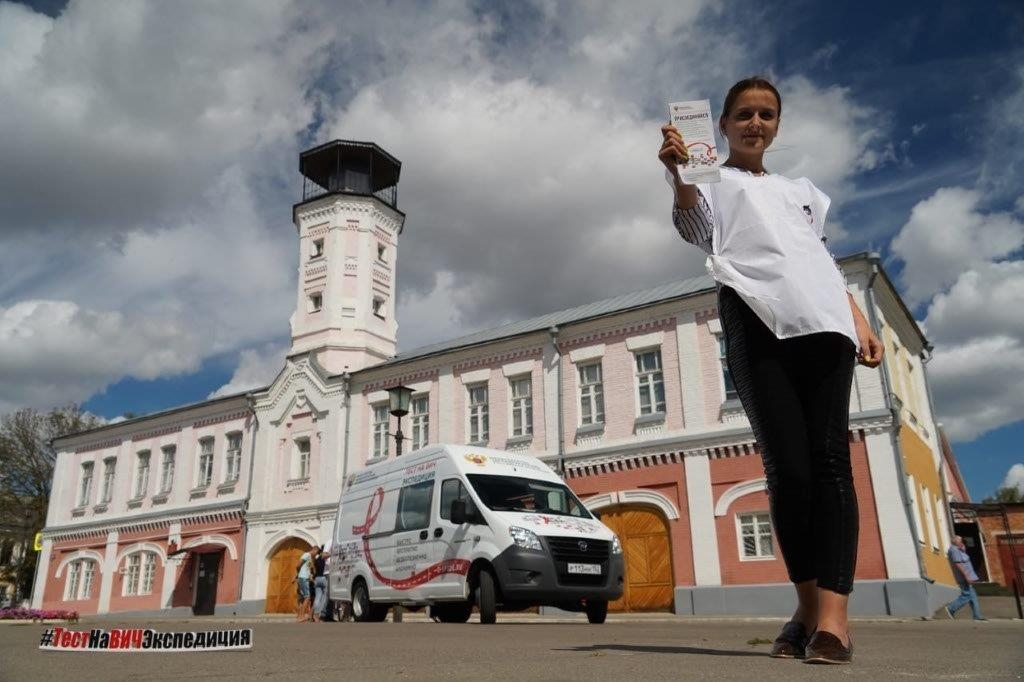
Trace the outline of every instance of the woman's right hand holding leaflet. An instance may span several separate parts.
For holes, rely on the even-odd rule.
[[[663,144],[659,152],[658,157],[666,167],[673,175],[677,175],[677,165],[686,163],[689,157],[689,153],[683,140],[676,127],[670,123],[662,127],[661,130],[663,137]]]
[[[670,123],[662,126],[663,143],[657,156],[665,166],[673,180],[673,185],[676,198],[676,205],[681,209],[686,210],[694,207],[697,202],[696,186],[683,183],[679,177],[677,165],[686,163],[689,159],[689,152],[681,136],[676,127]]]

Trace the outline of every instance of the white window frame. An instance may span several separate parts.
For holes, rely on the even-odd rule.
[[[310,314],[322,311],[323,307],[323,293],[320,291],[310,293],[307,297],[307,309]]]
[[[429,441],[429,395],[421,395],[419,396],[413,396],[410,404],[412,449],[415,450],[426,446]]]
[[[116,457],[108,457],[103,460],[104,465],[103,478],[101,492],[100,504],[109,504],[113,497],[114,485],[116,478],[116,465],[117,461]]]
[[[726,401],[739,399],[734,380],[728,367],[726,354],[727,352],[727,342],[724,334],[716,334],[716,342],[718,346],[718,356],[721,369],[720,374],[720,383],[725,402]],[[732,383],[733,387],[730,392],[729,383]],[[728,381],[725,380],[728,376]]]
[[[386,458],[389,453],[389,438],[388,434],[389,422],[389,407],[388,403],[370,404],[371,420],[370,426],[371,442],[371,459],[375,460]]]
[[[81,560],[77,560],[70,563],[67,567],[67,574],[65,580],[64,601],[72,601],[79,600],[80,586],[83,566]]]
[[[473,385],[466,386],[467,404],[466,414],[467,418],[467,442],[471,444],[480,444],[489,442],[489,388],[487,382]],[[482,390],[483,400],[474,402],[474,395],[479,396]],[[477,438],[473,439],[474,431]]]
[[[155,552],[143,550],[128,555],[125,559],[124,577],[122,585],[122,596],[145,596],[151,594],[155,576],[157,556]]]
[[[324,238],[319,238],[311,239],[311,245],[310,260],[322,257],[324,254]]]
[[[920,487],[920,498],[923,502],[925,513],[926,521],[930,536],[930,542],[932,547],[937,550],[939,547],[938,531],[932,502],[933,498],[928,488],[923,483]]]
[[[305,480],[310,478],[311,464],[311,439],[307,436],[302,436],[294,439],[294,479],[299,480]]]
[[[938,515],[939,537],[939,550],[948,550],[950,542],[949,528],[946,507],[941,498],[937,497],[935,499],[936,511]]]
[[[388,263],[387,254],[387,247],[382,242],[378,242],[377,256],[377,260],[383,263]]]
[[[226,435],[225,468],[224,482],[229,483],[237,481],[240,475],[241,452],[243,436],[242,432],[231,432]]]
[[[582,363],[577,366],[578,404],[579,426],[587,426],[595,424],[603,424],[605,420],[603,389],[603,367],[601,361]],[[585,374],[587,370],[597,367],[597,381],[589,381]],[[589,414],[585,414],[584,407],[584,400],[588,401],[590,405]],[[599,403],[600,409],[596,408]]]
[[[77,506],[82,507],[90,503],[92,492],[91,490],[95,471],[95,462],[84,462],[81,466],[81,475],[79,489],[79,498]]]
[[[92,590],[95,583],[95,577],[97,562],[91,559],[82,558],[68,563],[64,592],[64,601],[81,601],[90,599],[92,595]]]
[[[133,499],[139,499],[145,496],[148,492],[151,462],[151,450],[143,450],[136,453],[136,473],[134,482]]]
[[[919,506],[916,485],[916,480],[912,474],[907,474],[906,479],[907,489],[910,500],[914,525],[917,533],[918,542],[921,546],[925,544],[924,531],[921,518],[921,510]]]
[[[161,469],[160,486],[157,494],[166,494],[172,491],[175,471],[176,446],[171,445],[161,447]]]
[[[199,447],[198,462],[196,480],[196,489],[206,488],[211,484],[213,479],[214,457],[214,438],[211,436],[202,438],[198,442]]]
[[[739,561],[759,561],[774,560],[776,556],[774,551],[777,544],[771,524],[770,513],[766,511],[737,512],[735,519]],[[754,555],[747,555],[744,540],[744,530],[747,526],[753,531],[754,547]],[[772,550],[766,553],[762,543],[766,534]],[[766,527],[767,533],[763,532]]]
[[[373,315],[383,320],[386,319],[385,311],[386,305],[386,299],[380,296],[375,295],[372,300],[372,309]]]
[[[137,596],[138,592],[142,558],[140,552],[136,552],[125,557],[125,565],[122,584],[122,596]]]
[[[521,438],[532,437],[533,433],[532,410],[532,374],[509,377],[509,405],[510,409],[509,420],[510,434],[512,438]],[[526,394],[517,394],[517,390],[521,390],[525,386]]]
[[[634,375],[637,416],[644,416],[656,414],[664,414],[666,410],[665,398],[664,375],[662,356],[660,348],[647,348],[634,351]],[[641,369],[645,356],[652,356],[656,358],[657,367],[653,369]],[[659,407],[657,399],[657,387],[660,383],[661,388],[662,400]],[[648,411],[644,412],[643,397],[646,392],[649,403]]]

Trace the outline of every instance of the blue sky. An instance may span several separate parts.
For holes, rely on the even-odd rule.
[[[106,418],[153,411],[263,384],[279,369],[295,295],[295,238],[289,211],[298,197],[297,151],[330,138],[373,139],[404,161],[399,206],[408,213],[398,268],[400,344],[403,350],[477,329],[700,273],[703,258],[680,242],[667,222],[668,195],[654,154],[668,101],[706,97],[717,107],[731,82],[755,72],[774,77],[785,97],[781,133],[768,168],[810,177],[834,199],[828,227],[837,253],[876,249],[936,349],[930,370],[937,404],[973,496],[989,495],[1024,457],[1024,314],[1024,213],[1021,140],[1024,129],[1024,13],[1019,2],[853,3],[589,2],[257,3],[243,13],[205,2],[140,2],[0,3],[0,150],[0,205],[0,412],[77,401]]]

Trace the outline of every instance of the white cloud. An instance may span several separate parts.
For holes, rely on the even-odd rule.
[[[932,380],[937,410],[951,440],[961,442],[973,440],[985,432],[1018,421],[1024,412],[1024,393],[1019,389],[1024,383],[1024,344],[1018,339],[998,335],[949,346],[936,346],[934,359],[929,366],[929,376]]]
[[[129,316],[116,312],[85,309],[72,302],[35,300],[21,302],[7,308],[0,308],[0,376],[4,376],[3,391],[0,395],[0,411],[9,411],[23,405],[48,406],[61,402],[82,400],[107,384],[129,375],[144,379],[196,371],[200,363],[199,339],[188,330],[183,320],[165,317]]]
[[[1004,479],[1001,487],[1016,487],[1024,494],[1024,463],[1016,463],[1010,467]]]
[[[266,380],[295,302],[296,242],[288,208],[296,198],[295,155],[302,145],[332,137],[374,140],[404,161],[399,203],[408,216],[399,257],[399,324],[403,349],[460,335],[464,332],[700,273],[704,256],[679,240],[668,220],[669,195],[656,156],[665,103],[692,93],[719,99],[737,76],[760,68],[762,49],[737,39],[712,2],[646,2],[643,11],[619,2],[575,4],[540,1],[499,7],[464,3],[383,4],[370,2],[334,3],[258,3],[242,12],[231,6],[150,2],[112,5],[73,2],[55,19],[0,1],[0,129],[2,230],[0,304],[9,323],[16,314],[33,322],[10,323],[0,343],[26,380],[0,383],[0,405],[43,405],[86,397],[125,375],[146,378],[193,370],[205,357],[244,349],[235,375],[221,392]],[[849,91],[795,77],[785,81],[787,150],[774,156],[778,169],[806,173],[840,202],[855,173],[882,161],[884,141]],[[713,48],[702,48],[700,69],[689,68],[695,45],[706,45],[708,35],[717,36]],[[21,343],[25,329],[44,343]]]
[[[940,188],[929,198],[918,203],[913,209],[909,220],[901,229],[892,243],[892,252],[906,263],[901,279],[905,286],[905,295],[912,305],[925,301],[949,287],[966,270],[977,268],[993,260],[1006,257],[1024,246],[1024,223],[1005,213],[980,211],[981,191],[954,187]]]
[[[239,363],[234,373],[228,382],[210,394],[208,398],[213,398],[235,394],[250,390],[264,387],[270,384],[282,369],[288,349],[287,345],[273,344],[267,344],[260,348],[243,350],[239,355]]]

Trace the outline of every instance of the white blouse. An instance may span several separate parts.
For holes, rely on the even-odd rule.
[[[857,347],[858,341],[842,272],[825,246],[824,225],[831,199],[805,178],[791,179],[778,175],[758,175],[723,165],[720,183],[698,184],[698,203],[691,210],[673,209],[673,221],[682,238],[708,253],[706,268],[716,281],[735,290],[779,339],[821,332],[838,332],[850,338]]]

